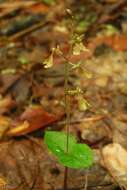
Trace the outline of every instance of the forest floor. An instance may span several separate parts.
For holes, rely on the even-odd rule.
[[[83,169],[77,170],[69,169],[68,186],[70,190],[83,190],[87,175],[87,190],[97,189],[104,190],[127,189],[127,163],[126,159],[127,153],[127,1],[123,0],[110,0],[98,1],[94,0],[64,1],[45,1],[47,4],[42,1],[9,1],[0,1],[0,190],[58,190],[62,189],[63,183],[64,167],[60,165],[56,158],[48,151],[43,139],[45,130],[50,130],[65,131],[64,85],[63,60],[56,56],[54,58],[54,65],[49,69],[45,69],[43,65],[43,60],[51,53],[51,49],[58,44],[67,55],[69,34],[68,28],[68,21],[65,13],[67,8],[71,9],[77,20],[76,32],[84,35],[83,41],[85,45],[90,51],[84,52],[77,56],[72,56],[72,60],[75,64],[81,61],[83,63],[80,69],[72,71],[69,78],[69,85],[73,88],[80,86],[83,91],[83,97],[89,102],[89,108],[84,111],[79,108],[77,104],[77,97],[70,97],[71,109],[70,132],[75,134],[79,142],[86,143],[93,148],[95,155],[94,165],[89,169]]]

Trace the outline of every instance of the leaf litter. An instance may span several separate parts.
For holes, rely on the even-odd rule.
[[[65,132],[64,107],[63,89],[64,81],[62,59],[54,55],[54,66],[47,70],[42,67],[42,61],[51,54],[50,50],[59,42],[66,55],[69,47],[67,43],[69,35],[67,31],[64,12],[68,2],[42,1],[41,3],[33,1],[25,2],[15,1],[13,5],[11,1],[6,1],[6,3],[0,3],[1,15],[0,57],[0,151],[0,186],[4,187],[8,190],[27,190],[31,189],[36,190],[42,190],[61,189],[63,181],[63,168],[52,155],[48,154],[43,139],[45,129],[62,131]],[[90,51],[81,53],[80,55],[72,56],[70,61],[76,62],[82,60],[81,69],[72,72],[69,83],[73,89],[80,84],[83,90],[82,102],[80,101],[80,110],[78,106],[78,99],[75,97],[71,97],[72,109],[73,110],[71,122],[71,132],[76,135],[79,143],[86,143],[94,149],[95,155],[94,164],[92,168],[88,170],[81,169],[77,170],[70,169],[68,182],[71,189],[84,189],[84,183],[86,173],[88,177],[88,189],[98,189],[109,190],[117,188],[122,186],[126,190],[126,182],[127,178],[126,173],[125,160],[120,155],[127,155],[127,150],[126,135],[127,109],[126,66],[127,57],[126,14],[127,5],[125,1],[120,2],[116,1],[94,1],[94,5],[92,1],[81,1],[77,2],[70,0],[69,4],[77,15],[77,19],[79,23],[78,32],[82,31],[86,32],[85,38],[83,42]],[[92,77],[85,78],[88,72]],[[29,20],[27,17],[32,15]],[[13,29],[13,33],[9,32]],[[82,45],[78,50],[82,49]],[[91,105],[87,107],[87,103]],[[63,26],[61,30],[58,29]]]

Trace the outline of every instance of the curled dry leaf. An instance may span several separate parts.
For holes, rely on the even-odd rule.
[[[102,145],[105,141],[109,141],[111,137],[111,132],[104,124],[102,120],[101,122],[102,117],[100,116],[96,116],[94,119],[94,116],[91,120],[87,120],[83,122],[76,127],[79,133],[82,140],[88,142],[89,142],[89,144],[96,147],[100,145],[101,143]]]
[[[12,136],[18,136],[16,135],[21,133],[22,134],[25,130],[29,130],[30,129],[30,125],[28,121],[24,121],[21,123],[17,123],[17,125],[18,126],[14,127],[7,132],[7,135]]]
[[[7,181],[2,177],[0,177],[0,189],[2,189],[0,190],[5,189],[6,184],[7,186]]]
[[[112,144],[110,144],[106,146],[102,149],[102,153],[104,164],[105,168],[106,167],[113,178],[119,185],[124,187],[127,190],[127,152],[120,144],[114,143]]]
[[[28,108],[24,111],[24,113],[19,117],[18,121],[14,121],[12,124],[12,128],[10,128],[10,129],[7,133],[8,136],[17,136],[24,135],[28,133],[32,132],[36,130],[44,127],[55,122],[56,121],[60,119],[59,115],[58,117],[45,111],[41,106],[32,106]]]
[[[10,96],[8,96],[4,98],[0,97],[0,114],[2,114],[9,111],[11,109],[15,106],[15,101],[13,100],[12,99]]]
[[[127,126],[126,121],[127,117],[125,115],[125,117],[119,114],[119,117],[118,118],[114,118],[113,121],[112,119],[114,127],[113,128],[113,142],[120,144],[126,149],[127,149]],[[119,118],[120,117],[122,118]]]
[[[8,129],[11,124],[11,119],[7,117],[3,116],[0,116],[0,140],[2,138]]]

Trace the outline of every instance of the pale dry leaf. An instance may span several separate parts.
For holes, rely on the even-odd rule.
[[[119,185],[123,187],[127,190],[127,153],[126,149],[124,149],[121,145],[116,143],[111,143],[113,144],[110,144],[106,146],[102,149],[102,153],[104,164],[104,165],[107,169],[113,178]]]

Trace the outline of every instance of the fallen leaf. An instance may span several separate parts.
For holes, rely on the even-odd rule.
[[[7,184],[6,180],[5,179],[0,177],[0,188],[1,190],[4,189]]]
[[[1,73],[0,78],[0,93],[3,94],[7,92],[15,83],[16,85],[16,82],[22,77],[18,74],[12,75],[13,74],[2,75]]]
[[[19,133],[17,134],[22,133],[22,131],[28,130],[30,126],[30,124],[26,121],[25,121],[23,122],[17,126],[12,128],[12,129],[7,132],[7,136],[8,134],[9,136],[11,135],[14,136],[12,135]]]
[[[0,140],[2,138],[8,129],[11,124],[11,119],[7,117],[3,116],[0,116]]]
[[[108,83],[108,77],[106,76],[98,76],[100,77],[96,78],[95,82],[97,86],[102,87],[106,87]]]
[[[102,153],[104,162],[104,166],[106,167],[113,178],[119,185],[124,187],[127,190],[127,158],[126,160],[127,156],[127,152],[126,149],[123,148],[120,144],[114,143],[112,144],[110,144],[106,146],[102,149]]]
[[[32,83],[30,76],[30,75],[26,76],[23,76],[11,87],[10,92],[17,103],[22,103],[26,101],[27,99],[28,97],[29,99],[30,90]]]
[[[43,128],[48,125],[53,123],[60,119],[59,115],[58,117],[45,111],[41,106],[31,106],[27,108],[19,118],[18,120],[17,118],[17,123],[15,120],[12,124],[12,127],[10,129],[7,133],[8,136],[17,136],[24,135],[31,132],[36,131],[38,129]]]
[[[36,3],[38,4],[34,4],[28,8],[25,9],[29,11],[29,12],[36,13],[47,13],[49,10],[49,6],[45,5],[42,3]]]
[[[127,49],[127,35],[114,35],[110,36],[96,37],[97,38],[93,39],[92,40],[88,45],[88,49],[93,50],[95,50],[96,47],[102,44],[105,44],[117,51],[119,52],[120,51],[126,51]]]
[[[11,100],[13,99],[9,96],[8,96],[4,98],[1,97],[0,100],[0,114],[6,113],[7,112],[14,107],[16,106],[14,105],[16,105],[14,100]]]

